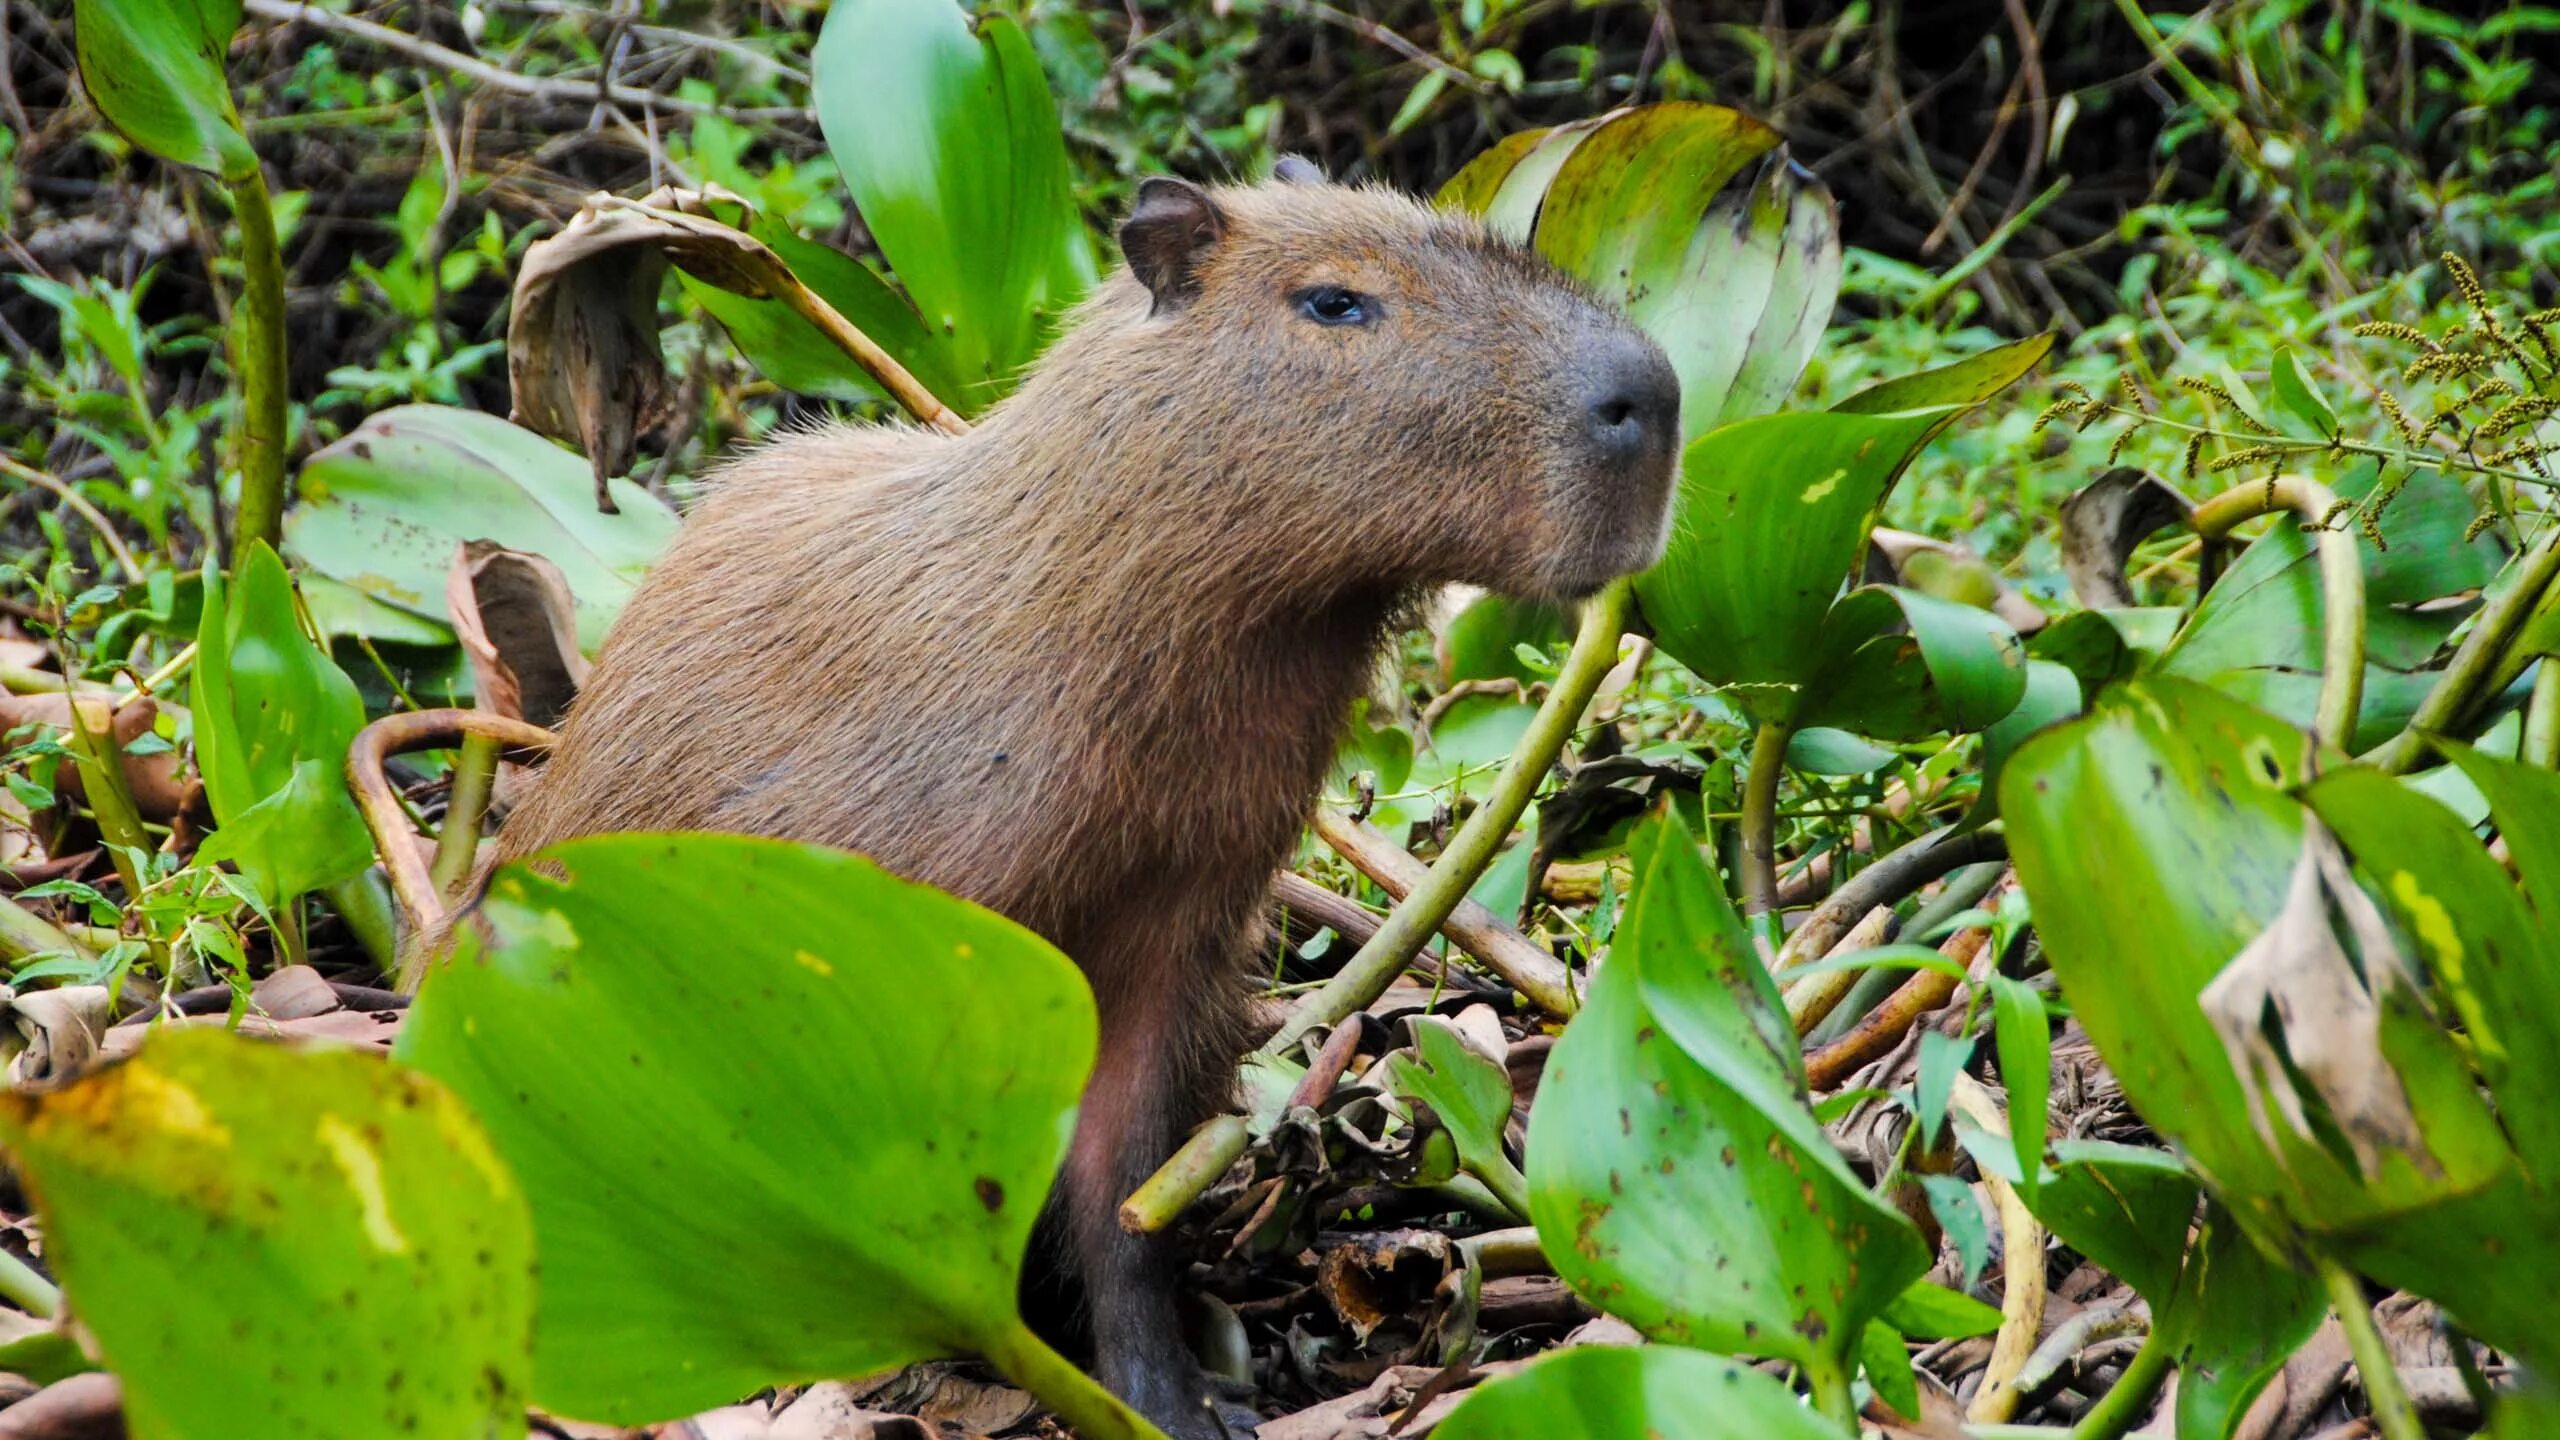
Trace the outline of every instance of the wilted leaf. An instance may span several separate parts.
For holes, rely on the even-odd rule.
[[[2061,564],[2080,603],[2091,610],[2129,608],[2138,603],[2124,572],[2128,560],[2142,541],[2165,526],[2187,522],[2193,507],[2182,494],[2146,471],[2128,466],[2109,470],[2065,500],[2060,510]]]
[[[1562,1276],[1589,1300],[1657,1338],[1728,1352],[1786,1356],[1817,1372],[1843,1375],[1864,1326],[1928,1266],[1926,1252],[1908,1221],[1864,1189],[1806,1108],[1792,1030],[1723,890],[1676,819],[1638,832],[1638,882],[1609,959],[1551,1057],[1534,1106],[1527,1152],[1532,1210],[1544,1248]]]
[[[456,635],[471,663],[476,700],[486,710],[548,728],[558,726],[589,667],[577,644],[574,600],[559,566],[545,557],[514,551],[488,541],[472,540],[458,548],[448,579],[446,601]]]
[[[750,234],[772,249],[799,280],[913,374],[925,390],[966,412],[967,389],[949,371],[951,347],[928,332],[906,298],[860,261],[829,246],[797,236],[780,220],[755,215],[744,222]],[[769,380],[788,389],[829,398],[897,403],[844,349],[780,299],[752,297],[697,279],[679,269],[678,277],[688,294],[719,321],[742,352]]]
[[[81,84],[106,120],[143,149],[175,163],[215,172],[226,181],[237,181],[256,172],[258,161],[241,128],[223,69],[227,48],[243,17],[241,0],[78,0],[73,13]]]
[[[962,900],[894,878],[863,858],[816,847],[722,835],[622,835],[568,842],[498,874],[454,956],[430,974],[396,1051],[474,1105],[526,1192],[542,1257],[542,1302],[535,1335],[537,1401],[562,1412],[627,1424],[693,1413],[771,1384],[871,1372],[954,1351],[1001,1349],[1023,1336],[1014,1308],[1018,1265],[1068,1138],[1096,1038],[1092,998],[1072,964],[1032,933]]]
[[[1546,1355],[1511,1376],[1483,1385],[1432,1431],[1435,1440],[1786,1440],[1839,1440],[1840,1430],[1811,1412],[1780,1382],[1733,1361],[1674,1347],[1581,1346]]]
[[[299,480],[300,501],[286,517],[286,548],[297,560],[385,604],[449,628],[446,591],[451,559],[463,541],[486,540],[558,564],[577,603],[579,644],[593,654],[611,621],[675,532],[676,516],[666,505],[626,480],[611,481],[620,514],[599,515],[591,499],[591,477],[575,457],[531,432],[486,414],[434,406],[403,406],[378,413],[304,463]]]
[[[524,1434],[527,1340],[533,1303],[531,1239],[522,1196],[467,1111],[430,1079],[346,1050],[293,1050],[203,1029],[160,1034],[136,1057],[48,1095],[0,1095],[0,1130],[37,1196],[49,1253],[81,1318],[120,1377],[131,1432],[155,1440],[224,1440],[285,1434],[364,1440],[390,1435],[508,1437]]]

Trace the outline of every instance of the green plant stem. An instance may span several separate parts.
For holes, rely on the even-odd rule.
[[[2259,515],[2289,510],[2316,533],[2324,609],[2323,675],[2313,728],[2321,740],[2343,748],[2350,746],[2361,703],[2365,664],[2366,599],[2362,564],[2352,532],[2324,524],[2337,499],[2328,488],[2304,476],[2287,474],[2235,486],[2196,505],[2191,522],[2196,532],[2209,540],[2225,538],[2234,527]]]
[[[2069,1432],[2069,1440],[2119,1440],[2147,1412],[2172,1367],[2174,1348],[2155,1326],[2145,1338],[2116,1383],[2089,1408]]]
[[[1795,728],[1790,724],[1774,722],[1762,724],[1755,735],[1743,792],[1740,828],[1741,857],[1740,866],[1746,917],[1774,913],[1780,901],[1775,859],[1776,802],[1785,756]]]
[[[444,823],[439,833],[430,875],[437,893],[451,901],[458,885],[468,877],[478,853],[481,824],[487,809],[501,747],[496,737],[473,732],[464,736],[450,778],[449,798]]]
[[[1840,1424],[1850,1436],[1861,1433],[1848,1369],[1835,1358],[1824,1355],[1817,1363],[1808,1363],[1805,1368],[1814,1408],[1820,1413]]]
[[[231,184],[230,192],[240,232],[244,287],[236,314],[238,341],[236,360],[242,388],[242,416],[235,450],[242,482],[230,553],[235,559],[253,540],[279,546],[287,438],[286,354],[283,272],[270,197],[262,172],[254,169]]]
[[[1282,1055],[1311,1029],[1336,1024],[1374,1001],[1448,917],[1490,863],[1546,777],[1603,678],[1616,662],[1631,582],[1620,579],[1586,602],[1574,645],[1548,693],[1483,804],[1462,825],[1422,880],[1334,978],[1300,1003],[1260,1053]]]
[[[1532,1218],[1524,1174],[1504,1155],[1497,1154],[1466,1167],[1519,1222],[1529,1222]]]
[[[0,964],[12,966],[30,955],[57,952],[67,953],[84,960],[92,958],[92,952],[72,936],[12,899],[0,895]]]
[[[2346,1334],[2366,1395],[2371,1413],[2386,1440],[2426,1440],[2422,1424],[2378,1330],[2358,1276],[2336,1261],[2322,1260],[2319,1267],[2331,1304]]]
[[[2560,768],[2560,661],[2546,657],[2537,672],[2518,753],[2524,762],[2546,768]]]
[[[1167,1440],[1163,1433],[1017,1322],[1011,1330],[983,1349],[986,1360],[1041,1401],[1083,1440]]]
[[[41,1319],[51,1319],[59,1315],[61,1296],[58,1287],[15,1256],[0,1249],[0,1297],[15,1303],[28,1314]]]
[[[2518,572],[2515,582],[2492,598],[2472,620],[2470,631],[2400,734],[2360,758],[2393,775],[2412,770],[2424,752],[2426,735],[2454,730],[2470,711],[2543,594],[2560,574],[2560,522],[2553,522],[2538,541],[2515,562]]]
[[[387,880],[372,870],[324,888],[323,895],[371,960],[386,975],[393,973],[399,960],[397,922]]]
[[[1151,1233],[1167,1227],[1189,1203],[1218,1179],[1244,1152],[1251,1136],[1244,1117],[1228,1113],[1211,1119],[1179,1150],[1173,1159],[1126,1199],[1118,1210],[1121,1227],[1133,1233]]]
[[[2560,480],[2523,471],[2482,464],[2466,455],[2454,452],[2412,450],[2343,438],[2320,440],[2297,439],[2231,430],[2174,419],[2124,405],[2110,403],[2103,406],[2105,413],[2149,425],[2288,455],[2349,455],[2377,459],[2391,465],[2469,475],[2530,485],[2546,489],[2560,489]]]

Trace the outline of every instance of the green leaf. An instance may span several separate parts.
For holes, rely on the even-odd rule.
[[[1638,578],[1637,595],[1662,649],[1711,683],[1753,687],[1735,697],[1757,712],[1792,702],[1792,689],[1808,679],[1816,637],[1846,578],[1863,557],[1868,530],[1887,489],[1946,412],[1925,410],[1877,416],[1789,414],[1739,422],[1702,435],[1685,450],[1670,539],[1663,559]]]
[[[1943,731],[1979,731],[2015,711],[2025,692],[2029,673],[2024,648],[2012,629],[1991,612],[1900,587],[1870,586],[1851,592],[1832,607],[1821,628],[1810,673],[1794,705],[1780,713],[1803,723],[1839,725],[1885,739],[1908,740]]]
[[[1914,1283],[1884,1309],[1881,1320],[1902,1335],[1920,1338],[1963,1338],[1994,1333],[2002,1322],[2001,1310],[1970,1296],[1922,1280]]]
[[[293,1049],[201,1029],[158,1034],[136,1057],[48,1094],[0,1096],[0,1130],[35,1191],[52,1261],[83,1322],[120,1378],[132,1433],[157,1440],[219,1440],[287,1434],[357,1440],[393,1435],[509,1438],[525,1433],[527,1339],[533,1306],[532,1245],[522,1196],[467,1111],[431,1079],[347,1050]]]
[[[2029,737],[2081,712],[2085,690],[2080,677],[2063,665],[2047,660],[2030,658],[2025,661],[2025,684],[2017,705],[1982,732],[1980,797],[1961,822],[1970,829],[1997,817],[1997,781],[2010,756]]]
[[[802,238],[777,219],[759,216],[747,222],[747,231],[774,251],[800,280],[906,368],[935,396],[954,406],[967,391],[953,370],[951,344],[928,331],[906,298],[858,260],[830,246]],[[771,382],[800,393],[842,400],[890,403],[890,399],[851,357],[778,298],[752,298],[697,279],[678,268],[677,277],[689,295],[720,322],[741,351]]]
[[[2218,1209],[2209,1207],[2169,1316],[2155,1316],[2155,1325],[2177,1339],[2180,1377],[2174,1400],[2179,1440],[2229,1440],[2258,1394],[2316,1329],[2327,1311],[2322,1287],[2316,1279],[2274,1262]]]
[[[611,836],[570,842],[500,871],[453,958],[431,974],[398,1044],[399,1057],[442,1079],[476,1108],[525,1189],[543,1262],[534,1398],[548,1409],[627,1424],[693,1413],[772,1384],[871,1372],[961,1350],[995,1349],[1020,1332],[1013,1305],[1023,1250],[1066,1145],[1096,1040],[1092,999],[1075,967],[1043,940],[997,915],[824,847],[704,834]]]
[[[1865,1324],[1927,1268],[1928,1256],[1908,1221],[1865,1189],[1806,1110],[1797,1051],[1772,985],[1715,878],[1675,817],[1639,829],[1633,846],[1639,879],[1609,959],[1555,1050],[1533,1108],[1527,1157],[1532,1217],[1557,1272],[1588,1299],[1654,1337],[1720,1351],[1787,1357],[1819,1373],[1842,1375]]]
[[[1734,110],[1691,102],[1668,102],[1618,111],[1582,125],[1508,138],[1460,173],[1442,192],[1440,201],[1482,214],[1498,230],[1523,240],[1620,308],[1663,347],[1682,383],[1683,436],[1695,437],[1728,420],[1764,413],[1788,395],[1829,318],[1839,285],[1841,256],[1835,208],[1825,187],[1787,158],[1776,131]]]
[[[1679,1348],[1586,1346],[1551,1352],[1514,1374],[1479,1387],[1431,1432],[1436,1440],[1748,1440],[1840,1440],[1841,1431],[1809,1411],[1783,1383],[1731,1360]]]
[[[2270,381],[2277,401],[2296,423],[2284,427],[2300,437],[2327,440],[2339,434],[2339,423],[2335,413],[2310,380],[2296,351],[2288,347],[2278,351],[2271,366]]]
[[[1928,1205],[1939,1222],[1947,1242],[1955,1248],[1961,1265],[1962,1284],[1969,1289],[1979,1278],[1989,1256],[1989,1228],[1981,1203],[1969,1184],[1956,1176],[1929,1173],[1920,1177]]]
[[[1859,1349],[1860,1364],[1877,1398],[1907,1419],[1921,1416],[1919,1391],[1904,1336],[1885,1320],[1869,1320],[1862,1333]]]
[[[1509,1076],[1503,1067],[1468,1046],[1451,1024],[1426,1016],[1415,1024],[1416,1058],[1399,1052],[1389,1059],[1389,1075],[1398,1094],[1429,1106],[1456,1143],[1461,1165],[1484,1182],[1504,1204],[1526,1217],[1524,1182],[1506,1154],[1502,1135],[1511,1115],[1513,1099]]]
[[[1951,423],[1957,415],[1996,396],[2040,363],[2052,349],[2056,337],[2049,333],[1997,346],[1946,365],[1881,382],[1835,405],[1833,413],[1879,415],[1953,406],[1954,410],[1943,423]]]
[[[1436,639],[1442,678],[1449,685],[1469,679],[1513,679],[1525,684],[1547,678],[1532,671],[1516,655],[1519,644],[1547,647],[1569,636],[1568,613],[1560,606],[1487,593],[1469,604],[1444,626]]]
[[[609,482],[621,514],[605,515],[595,509],[593,474],[586,461],[528,431],[487,414],[434,406],[403,406],[378,413],[303,464],[298,481],[300,501],[285,520],[285,549],[300,562],[389,606],[446,626],[451,622],[445,596],[448,572],[461,542],[481,538],[549,559],[560,566],[575,601],[580,646],[591,653],[601,644],[606,628],[676,531],[676,516],[665,504],[626,479]]]
[[[2384,1005],[2382,1047],[2418,1110],[2412,1149],[2383,1144],[2367,1175],[2355,1159],[2285,1123],[2264,1121],[2198,996],[2286,912],[2308,835],[2304,811],[2287,790],[2306,779],[2314,758],[2309,738],[2283,722],[2193,683],[2151,676],[2109,690],[2087,716],[2030,739],[2011,760],[2000,790],[2014,858],[2054,970],[2073,1009],[2143,1117],[2190,1155],[2197,1169],[2267,1243],[2294,1247],[2303,1235],[2336,1234],[2485,1186],[2505,1164],[2504,1146],[2437,1028]]]
[[[1788,738],[1786,763],[1789,769],[1818,775],[1851,776],[1870,774],[1901,758],[1899,752],[1869,743],[1846,731],[1825,727],[1808,727],[1794,731]]]
[[[2009,1092],[2009,1116],[2014,1150],[2020,1170],[2019,1191],[2031,1199],[2042,1170],[2050,1080],[2051,1040],[2048,1015],[2040,995],[2024,983],[1995,973],[1991,978],[1996,1028],[1996,1041],[2002,1079]]]
[[[2038,1219],[2070,1246],[2129,1284],[2156,1308],[2165,1309],[2176,1291],[2190,1226],[2195,1218],[2199,1187],[2195,1177],[2175,1157],[2163,1151],[2086,1139],[2065,1139],[2053,1144],[2054,1168],[2031,1193],[2020,1191]]]
[[[243,20],[241,0],[79,0],[74,8],[75,40],[82,86],[107,120],[142,149],[175,163],[213,172],[233,183],[257,172],[258,160],[243,131],[228,88],[224,65],[228,42]]]
[[[1954,1077],[1972,1053],[1970,1038],[1962,1040],[1931,1029],[1921,1033],[1914,1097],[1914,1112],[1919,1124],[1921,1145],[1935,1146],[1943,1122]]]
[[[340,777],[348,748],[365,722],[364,705],[352,681],[320,645],[305,633],[291,582],[278,556],[261,541],[253,543],[228,586],[208,560],[190,699],[198,767],[219,828],[204,848],[207,859],[236,861],[270,907],[354,874],[372,861],[372,843]]]
[[[1007,392],[1071,306],[1096,279],[1095,258],[1075,204],[1058,113],[1036,56],[1018,23],[997,11],[973,17],[950,0],[869,0],[829,7],[814,57],[815,102],[823,132],[860,213],[928,332],[944,337],[954,390],[939,394],[963,414],[975,413]]]

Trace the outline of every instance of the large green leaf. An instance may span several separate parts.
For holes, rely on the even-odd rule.
[[[2328,1313],[2322,1286],[2314,1276],[2276,1263],[2217,1207],[2209,1206],[2173,1299],[2153,1316],[2163,1339],[2177,1344],[2175,1360],[2180,1372],[2175,1407],[2178,1440],[2229,1440],[2258,1395]]]
[[[951,345],[927,330],[905,297],[854,257],[791,232],[788,226],[768,216],[748,221],[748,232],[773,250],[805,284],[909,370],[935,396],[952,405],[965,390],[951,368]],[[891,399],[841,348],[778,299],[749,297],[694,278],[680,269],[677,277],[689,295],[719,321],[749,360],[773,383],[802,393],[839,399],[887,402]]]
[[[464,540],[483,539],[550,559],[561,568],[575,602],[580,647],[592,652],[630,594],[673,535],[677,521],[671,508],[627,479],[610,482],[620,515],[597,511],[591,469],[581,458],[520,427],[481,412],[420,405],[381,411],[303,464],[299,479],[300,500],[285,521],[285,547],[297,560],[396,609],[447,625],[446,582],[457,548]]]
[[[1733,1361],[1671,1346],[1622,1347],[1593,1345],[1552,1352],[1510,1376],[1481,1386],[1431,1432],[1439,1440],[1756,1440],[1840,1440],[1841,1431],[1812,1413],[1780,1382]]]
[[[2399,731],[2436,679],[2422,669],[2472,607],[2442,602],[2485,586],[2504,561],[2495,539],[2485,533],[2464,539],[2476,510],[2461,484],[2431,472],[2408,481],[2378,522],[2390,546],[2380,549],[2360,530],[2354,535],[2367,589],[2367,678],[2352,747],[2364,749]],[[2280,517],[2218,580],[2157,664],[2160,672],[2201,680],[2306,726],[2315,713],[2323,665],[2325,607],[2313,539],[2293,519]]]
[[[865,222],[928,331],[944,338],[955,390],[940,397],[964,413],[974,413],[1005,393],[1052,333],[1060,316],[1096,279],[1094,254],[1074,201],[1058,112],[1029,41],[1013,18],[991,11],[973,18],[950,0],[846,0],[829,8],[814,58],[815,98],[822,129]]]
[[[176,163],[215,172],[228,182],[254,174],[259,163],[242,130],[223,69],[228,42],[242,21],[242,0],[78,0],[74,8],[75,40],[82,86],[108,122],[145,150]]]
[[[2059,1141],[2052,1148],[2053,1170],[2027,1196],[2032,1213],[2061,1239],[2131,1286],[2158,1310],[2166,1308],[2174,1293],[2199,1194],[2198,1182],[2174,1157],[2157,1150],[2083,1139]]]
[[[1809,678],[1821,625],[1862,553],[1877,507],[1901,469],[1947,411],[1923,410],[1879,416],[1788,414],[1738,422],[1702,435],[1685,450],[1671,536],[1664,558],[1637,580],[1638,598],[1662,648],[1711,683],[1755,687],[1748,699],[1755,709],[1792,704],[1792,689]]]
[[[206,564],[197,658],[189,683],[196,756],[210,806],[220,827],[205,848],[206,859],[235,861],[270,906],[353,875],[370,863],[374,852],[366,829],[339,776],[348,748],[366,720],[356,685],[305,631],[284,565],[263,541],[255,541],[240,560],[236,577],[227,586],[212,563]]]
[[[1863,1328],[1927,1268],[1928,1254],[1909,1222],[1860,1184],[1806,1108],[1793,1033],[1724,893],[1675,817],[1637,832],[1638,885],[1608,961],[1555,1050],[1533,1108],[1528,1149],[1531,1208],[1545,1252],[1576,1291],[1655,1338],[1726,1352],[1784,1356],[1820,1374],[1842,1375]]]
[[[525,1189],[543,1261],[534,1394],[549,1409],[626,1424],[692,1413],[770,1384],[865,1373],[959,1350],[1001,1348],[1020,1331],[1013,1304],[1023,1249],[1066,1145],[1096,1040],[1092,999],[1075,967],[1044,941],[1001,917],[832,849],[733,836],[640,834],[577,840],[500,871],[453,958],[432,973],[399,1041],[398,1056],[443,1080],[476,1108]]]
[[[1786,715],[1798,723],[1836,725],[1888,740],[1914,739],[1943,730],[1979,731],[2013,712],[2026,691],[2028,670],[2024,647],[2010,627],[1990,611],[1899,587],[1871,586],[1854,591],[1833,606],[1820,631],[1811,677]]]
[[[2314,833],[2290,790],[2308,778],[2314,758],[2310,739],[2287,724],[2195,683],[2153,676],[2109,690],[2087,716],[2030,739],[2010,761],[2000,791],[2015,861],[2054,969],[2084,1026],[2144,1117],[2188,1154],[2202,1176],[2265,1241],[2291,1247],[2304,1235],[2333,1235],[2487,1186],[2507,1164],[2495,1124],[2469,1092],[2459,1059],[2405,990],[2380,997],[2376,1065],[2389,1064],[2417,1117],[2398,1143],[2372,1142],[2369,1157],[2265,1112],[2264,1068],[2245,1083],[2199,995],[2296,905],[2295,920],[2326,925],[2326,912],[2300,916],[2299,868]],[[2333,1039],[2324,1065],[2354,1067],[2353,1052]]]
[[[411,1435],[497,1440],[525,1433],[527,1343],[533,1306],[532,1243],[522,1195],[467,1111],[431,1079],[347,1050],[298,1050],[201,1029],[158,1035],[134,1058],[51,1093],[0,1095],[0,1134],[36,1194],[50,1262],[122,1385],[128,1426],[139,1440],[218,1440],[287,1435],[349,1440]]]
[[[1822,184],[1787,158],[1776,131],[1729,108],[1689,102],[1669,102],[1619,111],[1584,125],[1508,138],[1469,165],[1441,191],[1442,202],[1475,211],[1595,288],[1663,346],[1682,382],[1684,436],[1698,436],[1724,421],[1763,413],[1785,399],[1827,322],[1839,287],[1841,253],[1834,205]]]

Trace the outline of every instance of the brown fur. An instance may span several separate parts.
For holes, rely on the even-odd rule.
[[[830,426],[783,436],[730,464],[613,630],[536,792],[502,830],[501,859],[580,833],[700,827],[842,845],[1006,913],[1057,942],[1094,984],[1104,1038],[1060,1191],[1063,1221],[1089,1295],[1103,1380],[1179,1435],[1215,1435],[1174,1326],[1169,1269],[1160,1247],[1117,1230],[1116,1204],[1228,1091],[1246,1033],[1243,958],[1272,870],[1286,859],[1389,622],[1421,587],[1459,580],[1550,598],[1577,595],[1649,561],[1660,545],[1670,442],[1596,466],[1580,433],[1593,364],[1666,368],[1657,352],[1545,265],[1464,222],[1381,191],[1282,183],[1209,192],[1154,181],[1123,239],[1159,292],[1120,270],[1085,305],[1021,389],[963,438],[910,428]],[[1323,283],[1375,296],[1373,325],[1333,329],[1313,323],[1290,298]],[[1149,218],[1163,206],[1201,205],[1169,231]]]

